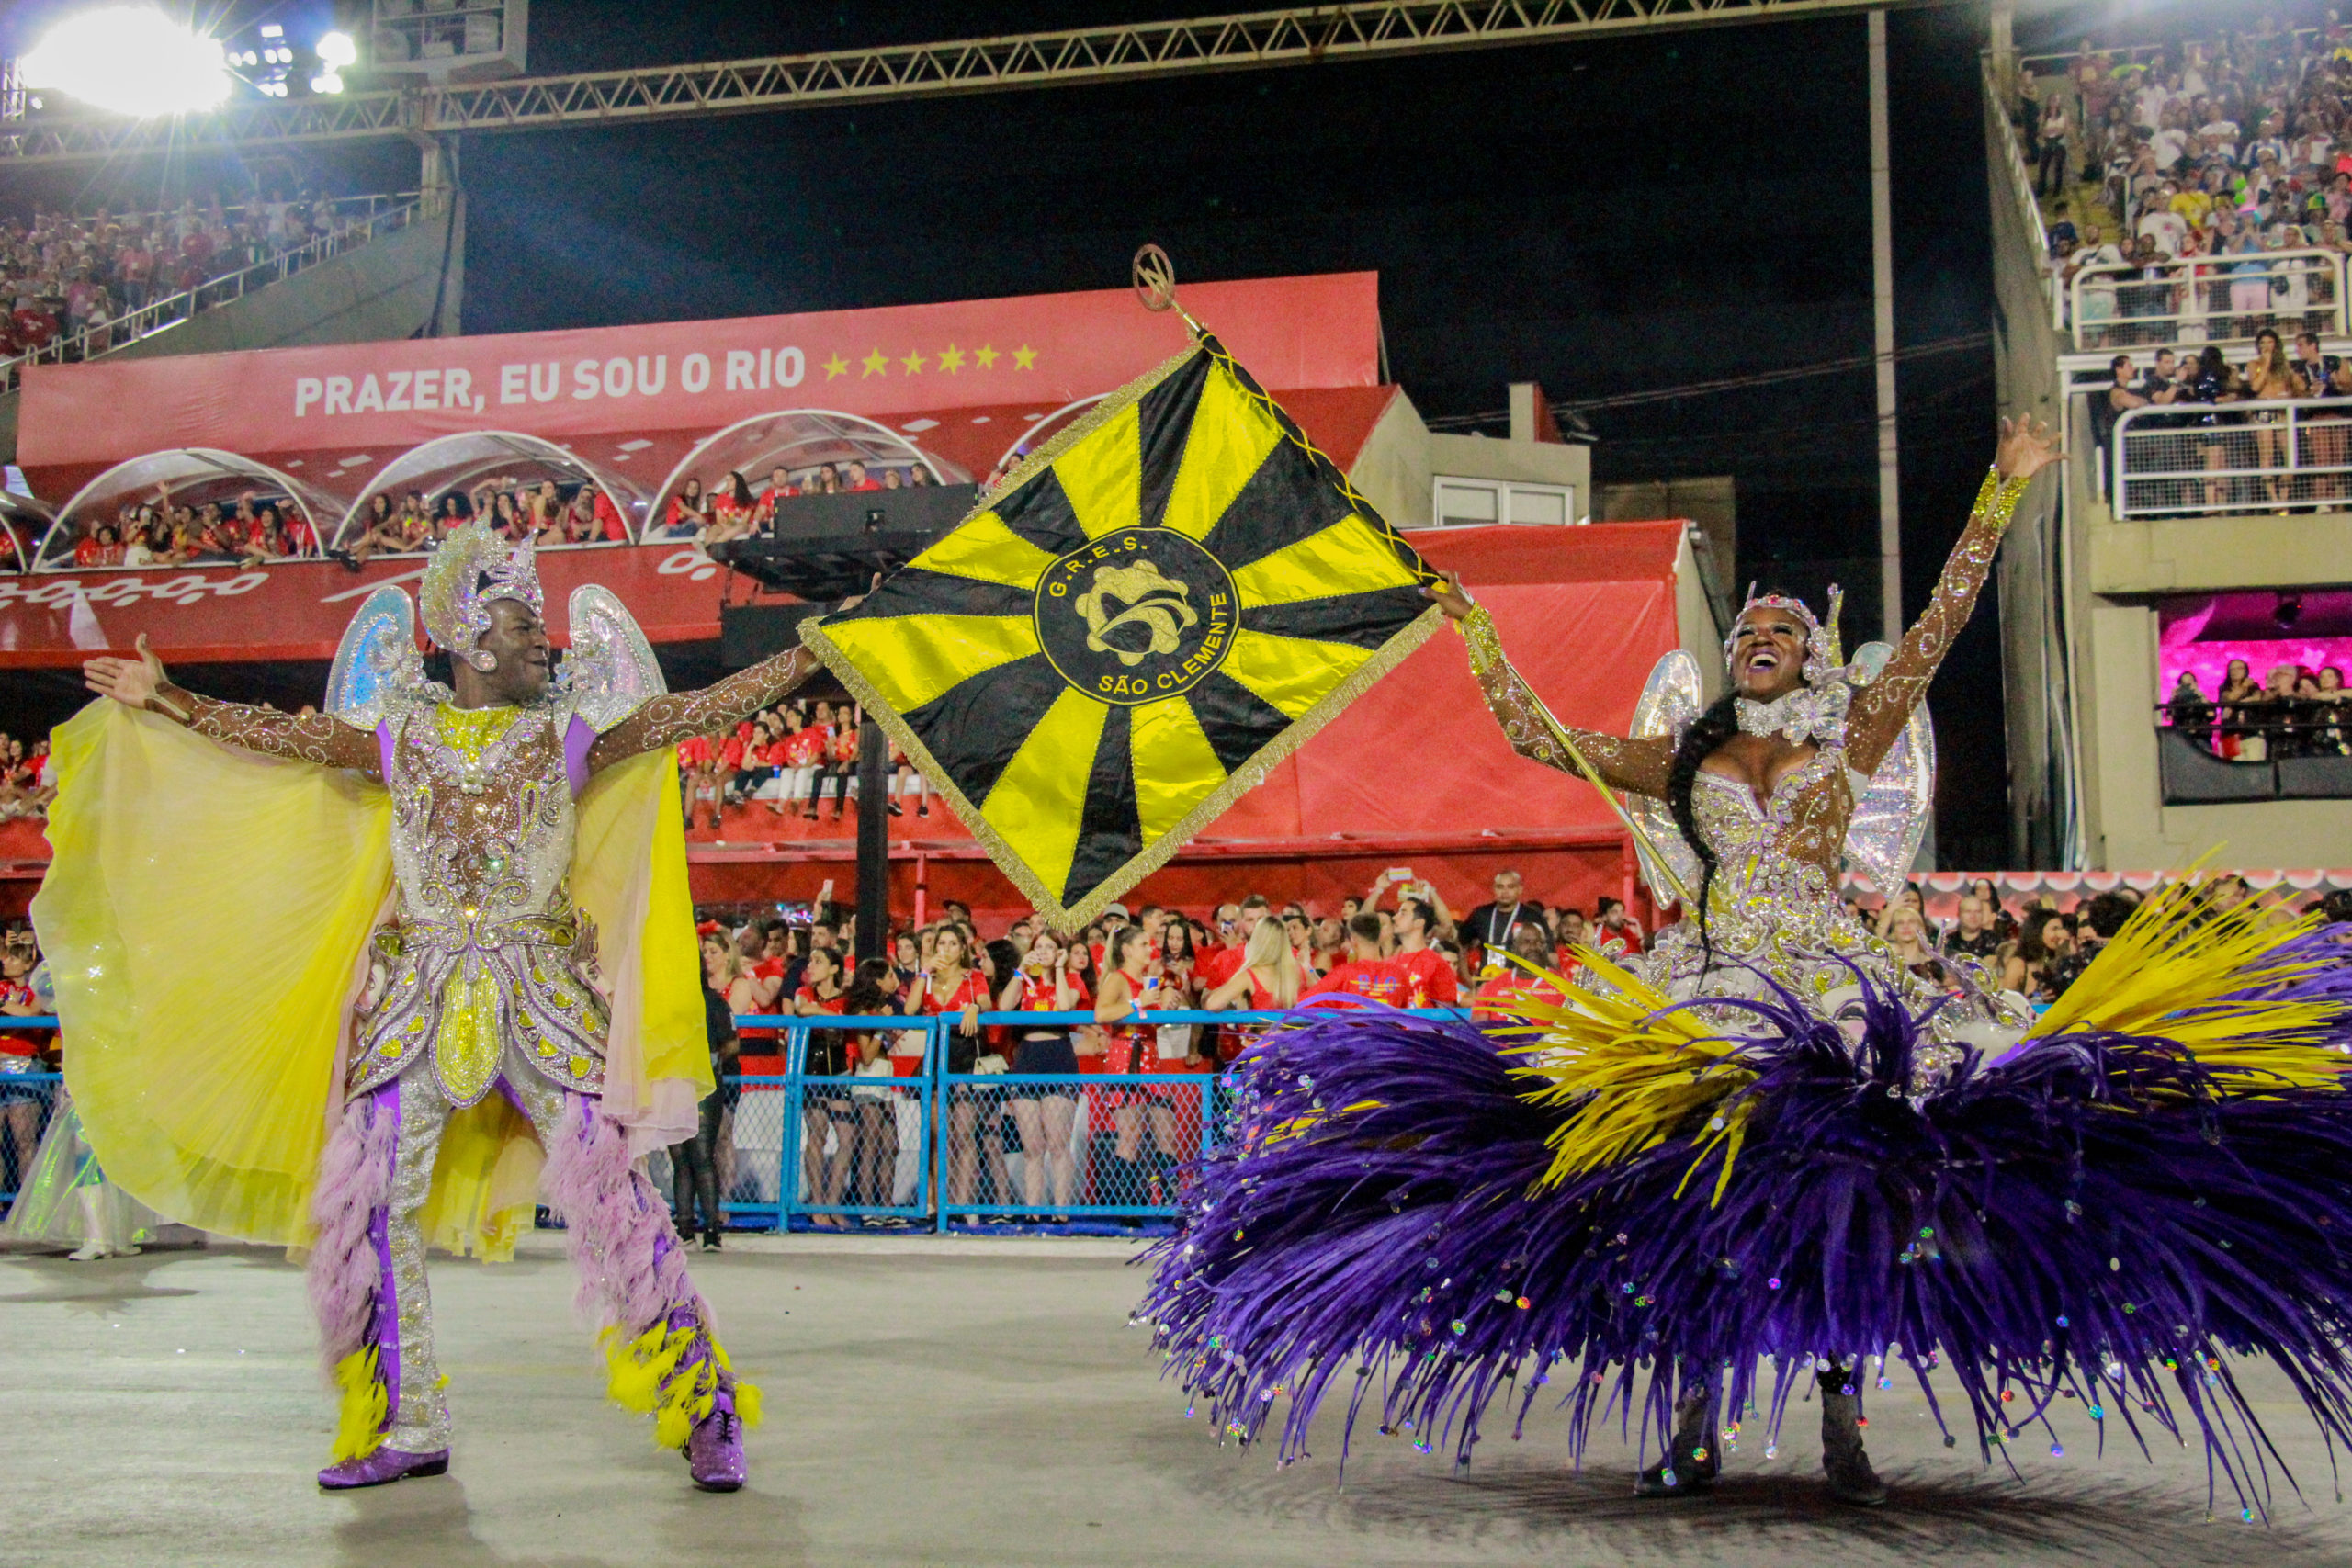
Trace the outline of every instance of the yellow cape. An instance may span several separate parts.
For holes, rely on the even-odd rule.
[[[390,800],[383,787],[357,774],[232,750],[157,717],[105,700],[89,705],[54,734],[59,785],[49,832],[55,857],[32,911],[55,986],[69,1087],[109,1179],[165,1217],[243,1239],[301,1247],[310,1240],[309,1197],[340,1094],[351,1009],[364,977],[368,938],[390,902]],[[612,1007],[605,1107],[640,1148],[692,1133],[695,1102],[712,1087],[673,755],[664,749],[605,770],[581,796],[571,885],[575,904],[594,921]],[[502,1257],[530,1221],[541,1155],[524,1118],[496,1094],[451,1120],[424,1219],[434,1246]]]

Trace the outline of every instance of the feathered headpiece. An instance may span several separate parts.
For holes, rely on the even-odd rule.
[[[420,587],[422,616],[428,635],[436,646],[462,656],[471,650],[477,638],[490,627],[487,604],[495,599],[514,599],[529,606],[535,614],[543,614],[543,594],[536,567],[535,545],[530,538],[510,547],[478,519],[462,525],[441,543],[424,571]]]
[[[1824,683],[1844,662],[1838,626],[1842,607],[1842,590],[1833,583],[1829,589],[1829,613],[1826,626],[1800,599],[1775,593],[1758,595],[1751,582],[1746,602],[1723,646],[1727,671],[1735,648],[1738,623],[1751,609],[1767,608],[1786,611],[1800,619],[1807,628],[1805,658],[1801,673],[1807,687],[1815,687]]]

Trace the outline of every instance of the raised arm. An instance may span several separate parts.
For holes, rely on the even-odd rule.
[[[1573,746],[1608,784],[1633,793],[1664,798],[1673,759],[1673,742],[1668,738],[1631,739],[1561,725],[1505,658],[1491,617],[1462,592],[1458,581],[1449,573],[1438,586],[1423,590],[1441,605],[1463,637],[1486,702],[1516,753],[1565,773],[1581,774],[1567,748]]]
[[[325,714],[290,715],[262,707],[199,696],[174,684],[142,633],[137,640],[137,660],[101,657],[85,664],[85,685],[94,692],[130,706],[158,713],[209,739],[249,751],[334,768],[357,770],[379,781],[382,777],[381,752],[376,735]]]
[[[1865,773],[1874,773],[1894,744],[1958,633],[1969,618],[2003,535],[2036,472],[2064,455],[2049,428],[2031,421],[2005,422],[1997,460],[1984,482],[1968,522],[1930,595],[1929,603],[1877,679],[1856,693],[1849,714],[1847,749],[1849,766]]]
[[[806,649],[797,648],[759,662],[699,691],[653,696],[598,737],[587,754],[591,773],[630,757],[729,727],[787,696],[820,668],[819,660]]]

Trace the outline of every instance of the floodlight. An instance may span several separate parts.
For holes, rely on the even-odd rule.
[[[231,88],[220,42],[194,33],[152,7],[110,6],[77,14],[59,23],[19,62],[26,85],[57,89],[100,108],[132,116],[186,113],[212,107],[226,99]]]
[[[265,24],[260,27],[259,31],[262,37],[272,39],[283,37],[283,26],[278,24]]]
[[[346,33],[332,30],[316,40],[315,51],[321,62],[333,70],[356,64],[357,57],[356,43]]]
[[[324,95],[339,94],[344,91],[345,84],[341,75],[333,70],[311,78],[310,85],[314,94]]]

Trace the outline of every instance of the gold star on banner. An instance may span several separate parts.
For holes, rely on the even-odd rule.
[[[822,367],[829,380],[846,373],[850,364],[836,353],[829,358]]]
[[[915,375],[921,373],[926,362],[925,357],[916,350],[901,357],[900,361],[909,375]]]
[[[991,369],[995,361],[1002,355],[989,344],[985,344],[973,353],[972,356],[976,364],[983,370]]]
[[[965,354],[952,343],[936,357],[939,369],[945,373],[954,374],[960,370],[965,361]]]
[[[876,347],[860,361],[863,367],[863,378],[879,375],[887,375],[888,357]]]
[[[1032,369],[1038,352],[1025,344],[1016,348],[1013,353],[1015,369]]]

